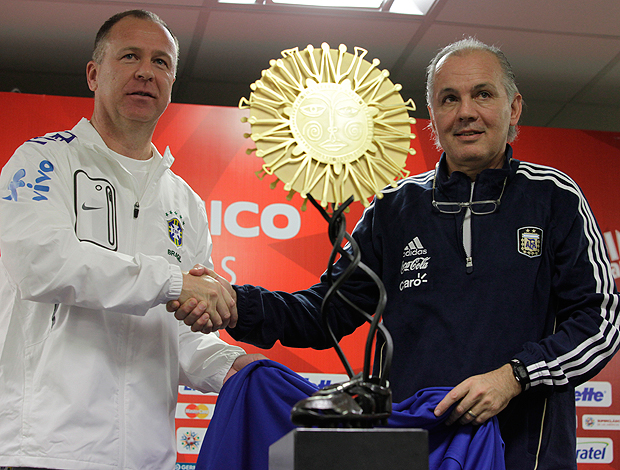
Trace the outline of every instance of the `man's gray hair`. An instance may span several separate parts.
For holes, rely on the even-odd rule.
[[[108,36],[112,27],[122,19],[126,17],[132,17],[149,21],[160,25],[166,29],[170,34],[174,42],[176,55],[174,64],[176,72],[179,56],[179,43],[177,38],[165,22],[157,15],[149,11],[143,10],[130,10],[118,13],[109,18],[101,27],[96,35],[92,57],[93,62],[100,64],[103,59]]]
[[[502,81],[506,92],[510,101],[519,93],[516,83],[514,73],[511,66],[503,52],[498,47],[485,44],[474,37],[469,37],[448,45],[441,49],[432,60],[427,68],[426,77],[426,98],[428,106],[431,107],[434,83],[437,67],[441,60],[450,55],[458,56],[475,51],[485,51],[493,54],[499,61],[503,74]],[[510,142],[514,141],[518,133],[518,128],[511,125],[508,132],[507,141]]]

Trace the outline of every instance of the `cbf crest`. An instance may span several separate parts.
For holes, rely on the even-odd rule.
[[[174,243],[176,247],[181,247],[183,243],[183,227],[184,223],[181,216],[174,212],[170,212],[165,215],[168,217],[173,216],[172,218],[168,219],[167,223],[168,227],[168,232],[170,240]]]
[[[523,227],[518,230],[518,252],[530,258],[539,257],[542,253],[543,231],[537,227]]]

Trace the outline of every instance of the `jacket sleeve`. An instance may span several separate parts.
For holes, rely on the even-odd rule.
[[[565,193],[555,200],[571,201],[569,205],[563,203],[561,209],[556,201],[553,213],[555,220],[551,227],[560,237],[554,240],[552,290],[554,298],[555,316],[554,333],[538,342],[525,344],[523,351],[514,356],[524,362],[527,368],[532,387],[542,386],[549,387],[550,391],[563,389],[569,384],[576,386],[594,377],[609,361],[618,349],[620,343],[619,320],[620,301],[601,233],[590,207],[578,186],[565,174],[556,175],[557,192]]]
[[[223,385],[223,380],[237,357],[246,353],[242,348],[228,344],[219,338],[219,332],[207,334],[192,332],[190,327],[179,321],[179,346],[180,384],[205,392],[219,392]]]
[[[246,353],[242,348],[228,344],[220,339],[219,332],[206,334],[191,331],[190,327],[179,321],[179,363],[180,369],[179,380],[181,384],[206,393],[211,392],[219,392],[223,385],[223,380],[237,357]],[[211,254],[212,250],[212,240],[208,226],[208,221],[204,202],[194,193],[195,198],[194,202],[199,210],[194,223],[200,224],[199,234],[196,238],[197,243],[194,249],[192,264],[198,263],[213,270]]]
[[[62,147],[70,144],[63,142],[54,142],[44,145],[30,142],[21,146],[2,170],[0,177],[0,242],[1,260],[23,299],[48,303],[61,303],[92,309],[103,309],[139,315],[143,315],[152,307],[179,296],[182,285],[182,276],[179,268],[170,264],[162,257],[141,255],[131,256],[103,248],[88,242],[81,242],[74,233],[75,215],[72,176],[67,155],[70,149]]]
[[[377,287],[369,276],[358,266],[337,291],[330,290],[334,282],[340,278],[350,264],[346,256],[342,256],[334,265],[331,279],[327,272],[322,275],[320,282],[307,289],[291,293],[270,290],[249,285],[235,286],[239,319],[236,328],[227,330],[233,338],[264,348],[271,348],[278,339],[284,346],[320,349],[326,349],[333,346],[332,340],[324,325],[324,314],[337,341],[351,333],[368,320],[355,309],[361,309],[369,315],[373,315],[377,305],[378,294]],[[371,228],[372,220],[371,211],[367,210],[364,216],[351,234],[361,249],[363,263],[370,264],[371,269],[376,269],[374,258],[366,257],[367,253],[373,253]],[[351,245],[347,243],[345,250],[351,254]]]

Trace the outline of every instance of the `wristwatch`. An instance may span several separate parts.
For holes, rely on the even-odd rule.
[[[518,359],[511,359],[510,363],[512,367],[514,376],[517,381],[521,386],[522,391],[526,391],[530,386],[530,379],[526,368],[522,361]]]

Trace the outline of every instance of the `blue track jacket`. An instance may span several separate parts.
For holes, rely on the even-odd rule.
[[[444,154],[436,170],[402,180],[395,188],[389,188],[366,209],[352,234],[361,249],[362,261],[381,277],[388,295],[383,320],[395,343],[390,381],[395,403],[427,387],[453,387],[470,376],[493,371],[517,357],[526,365],[532,387],[514,399],[498,416],[505,445],[507,469],[576,469],[576,435],[574,387],[594,377],[611,358],[619,347],[618,312],[620,303],[602,236],[586,199],[575,182],[557,169],[515,160],[508,145],[504,168],[483,170],[473,183],[461,172],[448,173]],[[273,292],[254,286],[236,286],[239,321],[237,327],[228,331],[234,338],[269,349],[278,339],[284,346],[329,348],[331,344],[321,325],[321,304],[329,285],[325,274],[318,285],[297,293]],[[494,214],[471,216],[471,224],[464,223],[465,210],[455,215],[440,212],[432,206],[432,185],[436,177],[435,201],[482,201],[502,199]],[[359,307],[372,314],[377,302],[377,288],[359,268],[340,291]],[[337,299],[330,304],[330,324],[338,338],[351,333],[366,320]],[[349,263],[341,258],[333,268],[336,278]],[[472,249],[464,249],[469,238]]]
[[[219,395],[214,414],[201,447],[196,470],[268,470],[269,446],[295,428],[290,419],[291,408],[299,401],[317,391],[318,387],[284,366],[272,361],[257,361],[247,366],[227,381]],[[433,415],[434,409],[450,388],[435,388],[421,391],[399,404],[394,404],[388,427],[419,428],[428,430],[429,448],[429,470],[504,470],[504,448],[496,418],[488,421],[481,426],[446,426],[447,413],[438,418]]]

